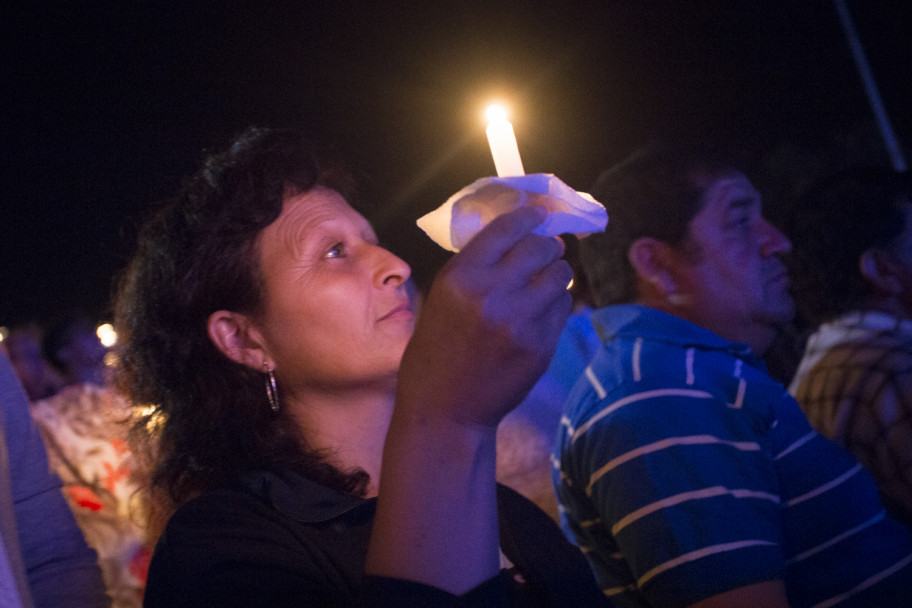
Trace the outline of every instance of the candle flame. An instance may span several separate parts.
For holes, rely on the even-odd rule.
[[[507,119],[507,113],[504,107],[500,105],[496,104],[491,104],[486,110],[486,117],[489,122],[501,121]]]

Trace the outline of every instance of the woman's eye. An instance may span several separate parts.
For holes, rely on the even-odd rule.
[[[344,256],[344,247],[341,242],[334,245],[327,251],[326,256],[328,258],[336,258]]]

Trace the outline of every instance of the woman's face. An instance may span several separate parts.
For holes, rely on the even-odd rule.
[[[313,390],[331,391],[394,381],[403,352],[414,328],[414,314],[410,309],[406,283],[411,271],[406,263],[377,244],[377,238],[370,224],[335,191],[319,187],[286,199],[280,216],[259,235],[256,243],[264,286],[263,309],[254,322],[262,337],[286,396]]]

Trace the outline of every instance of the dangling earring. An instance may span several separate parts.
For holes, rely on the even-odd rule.
[[[271,409],[274,413],[278,413],[280,408],[277,391],[277,387],[275,377],[273,370],[269,367],[268,363],[264,361],[263,365],[266,375],[266,393]]]

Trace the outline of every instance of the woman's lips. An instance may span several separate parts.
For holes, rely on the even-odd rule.
[[[413,318],[413,315],[407,302],[395,307],[389,312],[378,319],[378,322],[401,317]]]

